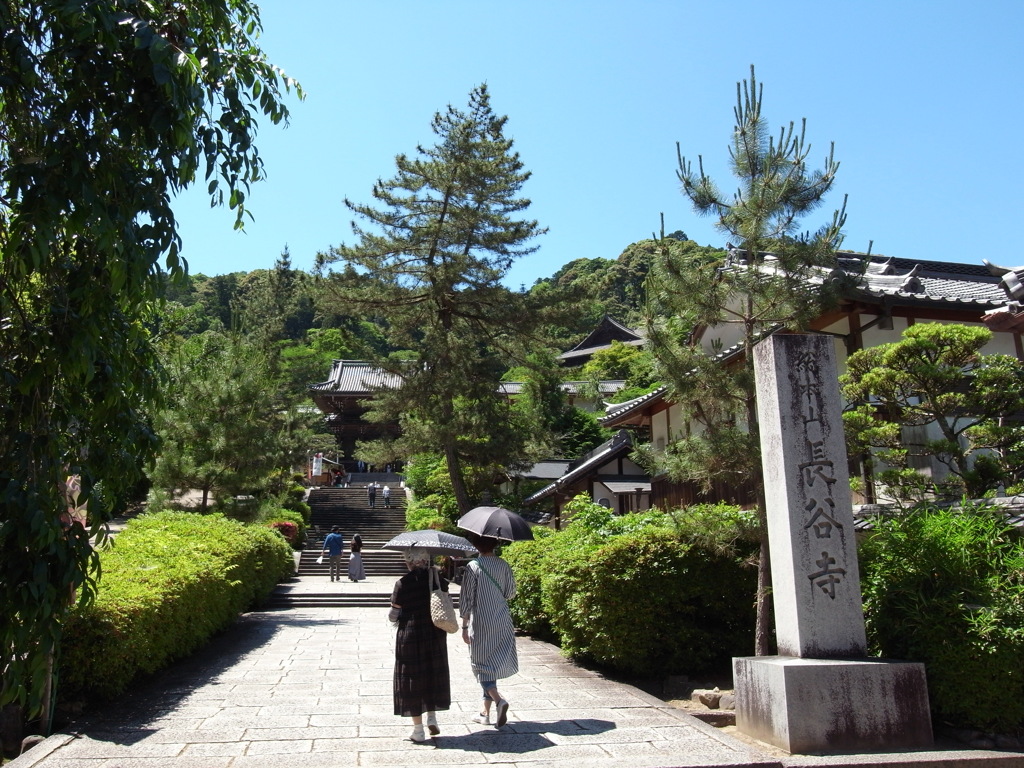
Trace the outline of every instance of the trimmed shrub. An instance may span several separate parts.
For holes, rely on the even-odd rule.
[[[903,515],[876,520],[872,534],[861,546],[860,560],[866,624],[871,651],[883,657],[925,662],[933,719],[962,728],[974,728],[1000,733],[1020,729],[1024,719],[1024,677],[1021,673],[1021,660],[1024,656],[1024,547],[1017,533],[1007,526],[1003,513],[982,507],[967,507],[955,510],[923,506]]]
[[[554,532],[546,528],[534,528],[534,539],[515,542],[504,549],[503,556],[512,568],[516,579],[517,594],[509,603],[510,612],[515,626],[532,635],[549,638],[555,634],[548,615],[544,610],[542,599],[542,580],[546,570],[545,562],[552,548],[549,538]]]
[[[300,515],[302,521],[305,526],[309,525],[311,521],[311,509],[310,505],[302,501],[296,502],[289,502],[283,507],[288,510],[295,512]]]
[[[626,672],[643,675],[708,671],[726,665],[732,656],[749,654],[753,648],[754,611],[753,598],[756,586],[756,570],[741,567],[735,558],[721,556],[678,538],[674,531],[653,527],[612,538],[607,544],[567,559],[564,567],[543,577],[542,604],[568,655],[584,657]]]
[[[102,576],[94,602],[74,608],[65,626],[61,662],[61,683],[66,694],[111,697],[121,694],[138,675],[153,673],[173,660],[190,654],[217,632],[229,626],[240,613],[268,596],[277,582],[293,573],[294,561],[287,543],[275,532],[261,526],[247,526],[221,516],[174,512],[162,512],[133,519],[106,550],[100,553]]]
[[[517,595],[510,605],[516,625],[532,633],[557,637],[566,655],[589,660],[629,674],[656,675],[710,671],[724,666],[732,655],[746,655],[753,649],[755,570],[748,562],[757,545],[746,515],[729,506],[704,507],[677,518],[657,511],[619,516],[581,496],[566,506],[572,520],[566,530],[508,546],[505,555],[517,578]]]
[[[439,511],[435,503],[441,501],[434,494],[422,500],[414,500],[407,505],[406,512],[406,527],[409,531],[432,529],[441,530],[453,533],[459,533],[450,514]]]
[[[305,488],[299,484],[294,484],[279,497],[278,502],[282,508],[296,513],[301,517],[301,521],[304,525],[309,526],[311,519],[311,507],[304,501],[305,495]]]

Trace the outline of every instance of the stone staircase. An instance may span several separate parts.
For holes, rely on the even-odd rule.
[[[380,549],[386,542],[405,530],[406,493],[396,476],[383,474],[372,474],[354,475],[351,487],[322,487],[311,490],[308,499],[312,514],[306,544],[300,555],[297,577],[279,586],[266,605],[266,609],[283,609],[295,607],[389,607],[392,584],[407,571],[400,552]],[[321,564],[315,563],[321,553],[324,539],[333,526],[338,526],[345,540],[345,554],[343,561],[347,569],[349,547],[353,534],[359,533],[363,542],[362,557],[368,581],[353,585],[344,573],[340,582],[329,582],[329,566],[326,560]],[[369,507],[366,486],[374,479],[379,485],[388,484],[391,488],[390,508],[385,508],[379,489],[374,509]],[[379,591],[385,583],[387,591]],[[371,582],[376,582],[378,586],[373,588]]]

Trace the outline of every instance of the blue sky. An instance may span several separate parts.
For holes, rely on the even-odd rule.
[[[514,288],[550,274],[578,257],[616,258],[630,243],[652,236],[664,212],[666,232],[680,229],[702,244],[724,245],[726,238],[688,206],[676,180],[676,141],[687,158],[703,155],[706,168],[726,191],[733,188],[726,161],[738,83],[754,64],[764,88],[764,113],[774,129],[804,117],[816,167],[833,141],[841,166],[832,196],[804,224],[814,230],[849,196],[845,248],[901,257],[980,263],[982,258],[1014,266],[1024,263],[1024,251],[1006,248],[1024,213],[1024,1],[984,0],[971,4],[942,0],[832,1],[548,0],[536,1],[262,0],[263,47],[271,60],[304,85],[307,100],[290,99],[291,126],[261,125],[258,142],[269,176],[247,198],[255,218],[242,234],[232,230],[233,213],[209,207],[203,183],[175,201],[190,272],[210,275],[270,267],[286,245],[296,268],[311,269],[317,252],[353,239],[343,198],[370,203],[372,182],[394,174],[394,156],[431,141],[430,119],[449,103],[463,107],[473,86],[487,82],[495,112],[510,116],[506,128],[532,177],[522,192],[534,202],[527,214],[549,228],[537,252],[516,262],[506,282]]]

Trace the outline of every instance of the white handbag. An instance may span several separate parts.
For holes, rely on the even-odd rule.
[[[459,628],[459,623],[450,594],[440,588],[440,576],[435,566],[429,566],[430,588],[430,606],[431,618],[434,625],[450,634],[457,632]]]

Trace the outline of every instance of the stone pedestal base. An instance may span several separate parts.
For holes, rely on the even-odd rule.
[[[738,730],[752,737],[797,754],[844,754],[930,748],[933,743],[924,664],[881,660],[830,660],[775,656],[733,658],[733,669],[736,704],[736,725]]]

